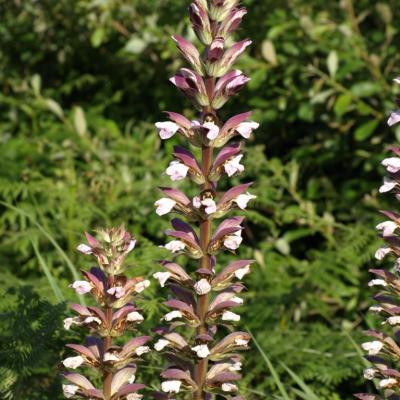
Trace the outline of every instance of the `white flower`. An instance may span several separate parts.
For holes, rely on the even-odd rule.
[[[173,209],[177,202],[169,198],[162,198],[158,200],[153,204],[157,207],[156,212],[159,216],[161,216],[167,214]]]
[[[203,124],[204,129],[205,128],[208,129],[207,137],[209,140],[213,140],[217,138],[220,130],[218,126],[213,123],[215,122],[207,122]]]
[[[159,131],[159,135],[161,139],[168,139],[172,137],[178,131],[180,127],[176,123],[169,121],[165,121],[167,122],[157,122],[155,125],[156,127]]]
[[[107,293],[114,296],[118,299],[124,296],[125,294],[125,290],[123,287],[119,286],[114,286],[116,287],[112,287],[107,290]]]
[[[66,398],[70,398],[74,396],[77,392],[79,389],[79,387],[75,385],[62,384],[63,392],[63,393]]]
[[[103,357],[103,361],[105,362],[110,361],[118,361],[121,359],[115,354],[111,354],[113,353],[106,352]]]
[[[233,365],[232,363],[230,368],[229,366],[229,371],[233,372],[236,371],[240,371],[242,366],[242,363],[240,362],[235,362]]]
[[[88,324],[94,322],[100,325],[101,324],[101,320],[99,318],[95,317],[87,317],[84,321],[84,323]]]
[[[244,303],[243,299],[237,296],[235,296],[231,298],[230,301],[240,304],[243,304]]]
[[[246,275],[250,273],[250,265],[246,265],[246,266],[235,271],[234,274],[237,279],[241,279]]]
[[[243,137],[247,139],[248,137],[249,139],[251,132],[259,127],[259,124],[255,122],[251,121],[247,122],[244,122],[240,123],[236,129],[237,132]]]
[[[393,316],[389,317],[386,321],[388,323],[392,326],[397,325],[399,325],[400,323],[400,316]]]
[[[397,384],[397,380],[393,378],[386,378],[388,379],[384,379],[379,382],[379,387],[382,388],[390,387]]]
[[[179,311],[177,309],[166,314],[163,318],[164,320],[168,322],[174,319],[178,318],[182,318],[183,314]]]
[[[135,374],[132,374],[130,378],[128,379],[128,383],[130,384],[134,383],[136,378]]]
[[[240,320],[240,316],[239,315],[234,313],[230,311],[224,311],[222,315],[222,320],[227,321],[238,321]]]
[[[182,382],[178,380],[168,380],[170,381],[166,381],[162,382],[161,387],[162,391],[168,393],[179,393]]]
[[[210,292],[211,290],[211,286],[207,280],[206,279],[202,279],[199,281],[195,283],[194,288],[197,294],[200,295],[204,295]]]
[[[246,208],[248,203],[251,199],[254,199],[258,196],[252,195],[249,193],[244,193],[246,194],[241,194],[237,196],[234,200],[240,209],[244,209]]]
[[[238,230],[238,231],[230,235],[227,235],[224,239],[224,246],[228,249],[232,250],[236,250],[240,245],[242,241],[241,232],[241,230]]]
[[[85,294],[91,291],[92,287],[90,283],[86,281],[82,280],[83,281],[76,281],[71,285],[69,286],[72,287],[74,289],[77,294]]]
[[[169,341],[165,339],[160,339],[156,342],[158,343],[155,343],[154,348],[156,351],[161,351],[167,346],[170,344],[170,341]]]
[[[143,395],[136,393],[132,393],[127,395],[126,400],[139,400],[143,398]]]
[[[135,311],[128,313],[127,315],[127,321],[133,322],[142,321],[144,320],[144,317],[139,313]]]
[[[400,111],[398,110],[391,113],[387,122],[389,126],[392,126],[400,122]]]
[[[368,380],[373,380],[375,377],[377,370],[376,370],[372,368],[368,368],[364,370],[363,373],[364,378]]]
[[[381,279],[374,279],[370,281],[369,281],[368,285],[369,287],[378,286],[388,286],[387,282],[385,280]]]
[[[377,306],[373,306],[369,307],[369,310],[370,312],[379,313],[383,311],[383,307]]]
[[[236,391],[238,390],[237,386],[231,383],[223,383],[221,386],[222,391],[227,392],[231,392]]]
[[[78,356],[74,357],[69,357],[62,361],[63,365],[67,368],[75,369],[79,367],[84,361],[83,357],[81,356]]]
[[[379,248],[375,253],[375,257],[377,260],[381,260],[388,254],[392,251],[390,247],[381,247],[383,248]]]
[[[385,176],[383,185],[380,186],[379,191],[381,193],[389,192],[390,191],[395,188],[397,184],[396,181],[390,179],[386,177]]]
[[[210,353],[208,346],[203,344],[204,345],[198,345],[194,347],[191,348],[197,355],[200,358],[206,358]]]
[[[193,196],[192,202],[193,206],[198,209],[199,208],[201,207],[201,200],[199,196],[195,196],[194,198]]]
[[[169,272],[157,272],[153,274],[153,277],[158,280],[159,280],[160,286],[163,287],[165,286],[165,284],[169,278],[170,278],[172,274]]]
[[[81,325],[81,324],[78,317],[76,317],[70,318],[72,317],[64,319],[63,324],[64,324],[64,328],[65,330],[69,330],[72,325]]]
[[[382,164],[386,169],[389,173],[396,173],[400,171],[400,158],[396,157],[389,157],[391,158],[387,158],[382,161]]]
[[[84,254],[92,254],[92,248],[89,246],[85,244],[80,244],[79,246],[78,244],[77,250]]]
[[[135,289],[136,293],[140,293],[144,291],[146,288],[150,286],[150,281],[148,280],[144,280],[135,285]]]
[[[136,349],[135,353],[139,356],[141,356],[143,354],[150,352],[150,348],[147,346],[140,346]]]
[[[398,225],[393,221],[386,221],[377,225],[376,228],[378,230],[383,231],[383,236],[389,236],[393,234],[398,227]]]
[[[366,342],[361,344],[361,346],[364,350],[368,352],[369,355],[374,355],[378,354],[383,347],[384,346],[382,342],[378,341],[372,341],[370,342]]]
[[[174,253],[180,252],[181,250],[185,249],[186,246],[185,243],[179,240],[173,240],[165,245],[164,248]]]
[[[203,200],[202,199],[201,203],[204,207],[205,205],[205,210],[206,214],[210,214],[208,215],[215,213],[217,208],[214,200],[210,198],[207,198]]]
[[[127,253],[128,253],[134,249],[136,244],[136,240],[131,240],[129,243],[128,248],[124,251]]]
[[[247,346],[249,341],[249,340],[237,338],[236,340],[235,338],[235,344],[239,346]]]
[[[190,168],[176,160],[170,163],[168,168],[166,170],[166,174],[170,177],[172,181],[176,181],[184,179],[186,177],[189,170],[189,169]]]
[[[240,162],[243,156],[243,154],[239,154],[231,159],[226,161],[223,166],[225,171],[229,177],[233,176],[235,173],[239,172],[239,173],[244,171],[244,167]]]

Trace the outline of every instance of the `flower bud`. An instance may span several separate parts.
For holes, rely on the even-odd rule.
[[[189,7],[189,12],[190,20],[193,26],[193,28],[197,36],[202,43],[207,46],[211,44],[213,38],[212,35],[209,17],[206,9],[204,6],[204,1],[195,0]]]

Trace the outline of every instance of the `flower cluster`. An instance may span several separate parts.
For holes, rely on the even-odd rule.
[[[383,319],[382,324],[393,328],[395,333],[393,337],[375,330],[369,330],[365,333],[372,339],[362,344],[362,348],[367,353],[366,358],[372,363],[372,367],[368,368],[363,372],[366,380],[376,380],[377,386],[382,391],[382,396],[370,394],[358,394],[354,396],[362,400],[395,399],[400,398],[400,372],[394,366],[400,357],[400,338],[398,334],[400,325],[400,308],[399,304],[400,288],[400,214],[389,211],[381,211],[387,220],[378,224],[376,228],[387,245],[380,248],[375,253],[375,259],[381,260],[390,255],[394,255],[396,259],[392,272],[380,269],[373,269],[369,271],[375,276],[369,283],[370,287],[378,288],[379,292],[373,297],[379,304],[370,307],[370,312],[380,315]],[[381,162],[388,174],[379,190],[382,193],[390,192],[395,194],[396,198],[400,201],[400,148],[392,147],[393,157],[386,158]],[[394,111],[387,122],[390,126],[400,122],[400,111]],[[394,80],[400,85],[400,77]]]
[[[149,285],[149,281],[139,277],[130,279],[124,275],[124,261],[127,255],[135,246],[136,240],[122,227],[99,231],[99,240],[86,233],[87,244],[78,245],[78,250],[84,254],[93,256],[97,261],[98,266],[82,272],[84,279],[70,285],[79,295],[90,294],[98,307],[75,304],[70,306],[77,316],[64,319],[64,328],[68,330],[72,327],[79,326],[89,330],[91,336],[86,337],[84,345],[70,344],[66,346],[76,354],[63,360],[63,365],[70,370],[83,366],[88,367],[98,372],[103,379],[103,387],[99,390],[83,375],[73,372],[63,373],[67,383],[62,385],[65,398],[117,400],[135,400],[143,397],[138,392],[145,385],[134,383],[137,365],[133,364],[151,349],[145,345],[150,338],[146,336],[137,337],[130,340],[123,346],[117,346],[112,343],[113,338],[118,337],[129,331],[135,331],[144,318],[132,301],[133,296],[138,295]]]
[[[241,367],[239,351],[247,349],[250,338],[246,332],[234,332],[225,337],[220,336],[225,327],[232,332],[232,324],[240,320],[240,315],[233,311],[244,302],[239,295],[244,289],[241,279],[249,273],[253,260],[238,260],[221,269],[217,262],[217,254],[226,251],[234,253],[241,245],[244,218],[236,216],[223,219],[213,232],[213,221],[220,219],[233,210],[244,210],[254,197],[248,190],[252,184],[242,184],[231,188],[224,193],[217,190],[218,182],[223,177],[231,177],[243,172],[241,139],[248,139],[258,126],[256,122],[250,120],[251,112],[242,113],[228,119],[225,123],[221,122],[218,111],[228,100],[240,90],[249,79],[240,71],[232,68],[234,63],[250,44],[251,40],[244,40],[228,46],[232,32],[239,26],[246,11],[237,0],[194,0],[189,7],[190,19],[196,35],[205,48],[203,55],[192,43],[180,36],[173,36],[174,41],[191,68],[182,68],[170,80],[191,102],[199,112],[198,119],[192,121],[174,112],[166,112],[168,120],[155,123],[161,139],[168,139],[178,134],[186,140],[191,148],[174,146],[173,159],[165,172],[173,182],[189,178],[199,187],[199,193],[191,198],[178,189],[167,187],[160,188],[164,196],[155,202],[157,215],[174,213],[181,217],[172,219],[172,228],[165,232],[172,239],[162,246],[174,255],[184,254],[191,259],[197,260],[198,266],[194,273],[190,273],[174,261],[164,260],[160,262],[162,270],[153,274],[162,287],[168,286],[174,296],[164,303],[169,310],[162,320],[166,324],[156,329],[159,338],[154,349],[164,353],[170,365],[161,375],[163,379],[160,391],[154,394],[155,399],[174,399],[182,391],[196,400],[211,399],[214,394],[234,400],[243,399],[237,393]]]

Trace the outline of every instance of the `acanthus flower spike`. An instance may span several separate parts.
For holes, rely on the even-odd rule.
[[[139,399],[143,396],[137,392],[145,387],[144,385],[135,383],[136,362],[151,349],[145,345],[149,340],[150,336],[143,336],[132,339],[121,347],[113,345],[113,338],[118,337],[129,331],[136,331],[138,326],[144,319],[140,309],[134,305],[132,298],[140,294],[150,283],[142,277],[128,278],[124,274],[125,267],[124,261],[128,253],[135,247],[136,241],[123,227],[100,230],[97,239],[86,233],[87,244],[80,244],[77,249],[84,254],[93,256],[97,260],[98,266],[82,272],[84,280],[76,281],[70,286],[79,294],[90,294],[98,306],[85,306],[78,304],[71,305],[71,309],[76,313],[75,317],[65,318],[64,326],[67,330],[75,326],[88,329],[91,335],[86,338],[84,345],[72,344],[66,346],[77,355],[65,358],[62,363],[64,367],[73,370],[83,367],[88,367],[97,371],[102,379],[102,388],[97,388],[83,375],[75,373],[65,373],[64,378],[69,382],[62,385],[65,398],[78,398],[111,400],[118,399]]]
[[[377,306],[371,306],[369,311],[383,318],[382,325],[387,325],[392,328],[395,333],[391,336],[371,329],[364,333],[372,339],[361,344],[362,349],[367,353],[366,359],[373,365],[364,370],[364,378],[368,380],[376,380],[377,388],[382,396],[371,394],[359,393],[354,396],[362,400],[395,399],[400,391],[400,371],[393,368],[400,356],[400,338],[398,334],[398,328],[400,324],[400,309],[399,305],[400,291],[399,263],[400,251],[400,217],[398,213],[390,211],[380,211],[384,216],[390,219],[379,223],[376,227],[379,234],[387,245],[378,249],[375,253],[375,259],[381,260],[392,255],[397,257],[392,272],[380,269],[369,269],[375,277],[368,283],[369,287],[379,290],[378,294],[373,297],[378,302]],[[393,156],[384,159],[382,163],[390,177],[385,177],[383,185],[379,189],[379,193],[394,192],[397,199],[400,200],[398,193],[400,178],[400,164],[399,151],[398,147],[392,147]],[[400,112],[394,111],[388,121],[389,126],[400,122]],[[396,78],[396,83],[400,83],[400,79]]]
[[[192,69],[183,68],[170,80],[193,104],[200,113],[197,119],[190,121],[180,114],[168,112],[169,121],[155,124],[162,139],[168,139],[177,134],[195,148],[174,147],[173,159],[166,172],[174,182],[188,178],[200,187],[195,195],[189,196],[174,188],[160,188],[164,195],[155,202],[157,214],[177,213],[193,225],[176,218],[172,220],[173,229],[166,230],[165,234],[172,238],[163,247],[175,256],[183,254],[198,263],[197,269],[190,271],[172,260],[160,261],[161,267],[153,276],[163,288],[168,288],[173,295],[163,304],[169,309],[161,319],[163,326],[154,330],[160,336],[154,346],[155,350],[164,354],[170,365],[161,375],[160,391],[153,394],[155,399],[173,399],[182,394],[195,400],[210,400],[218,395],[231,400],[243,400],[238,394],[241,365],[239,351],[248,349],[250,337],[246,332],[232,332],[232,326],[240,320],[240,312],[235,311],[245,302],[239,295],[245,288],[241,281],[250,271],[254,260],[236,260],[221,270],[216,258],[222,252],[235,253],[243,241],[244,218],[240,216],[227,217],[213,230],[214,222],[234,210],[244,210],[255,196],[248,191],[251,184],[240,184],[222,193],[218,189],[219,180],[223,177],[231,177],[244,171],[243,154],[240,140],[249,138],[259,124],[250,120],[251,113],[247,112],[231,117],[224,124],[217,112],[232,96],[236,95],[249,79],[241,71],[232,69],[233,64],[252,42],[248,39],[237,42],[227,49],[228,38],[239,25],[247,10],[238,6],[239,0],[193,0],[189,8],[190,19],[197,36],[205,47],[203,55],[190,42],[179,36],[172,36],[178,48]],[[221,334],[225,329],[232,333],[224,338]],[[218,147],[220,152],[214,157],[214,152]]]

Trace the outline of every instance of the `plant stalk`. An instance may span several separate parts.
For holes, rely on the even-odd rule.
[[[210,255],[206,252],[211,238],[211,219],[203,219],[200,224],[200,242],[203,252],[203,256],[199,262],[199,268],[212,269]],[[205,395],[202,389],[203,389],[205,383],[206,375],[208,368],[208,359],[203,359],[198,361],[195,367],[195,380],[199,389],[194,393],[193,400],[205,400]],[[209,294],[199,295],[197,301],[197,314],[201,322],[196,333],[199,335],[207,333],[208,327],[205,320],[209,302]],[[201,166],[204,176],[207,177],[213,161],[213,148],[208,146],[203,146],[202,151],[202,164]],[[202,191],[209,189],[212,187],[211,183],[207,180],[202,186]]]
[[[112,372],[104,371],[103,376],[103,393],[105,400],[111,400],[111,387],[113,375]],[[107,308],[104,310],[106,316],[108,329],[111,330],[112,326],[112,322],[113,312],[112,308]],[[104,354],[112,344],[112,336],[105,336],[103,342],[104,346]],[[111,274],[108,278],[109,287],[113,287],[113,277]]]

